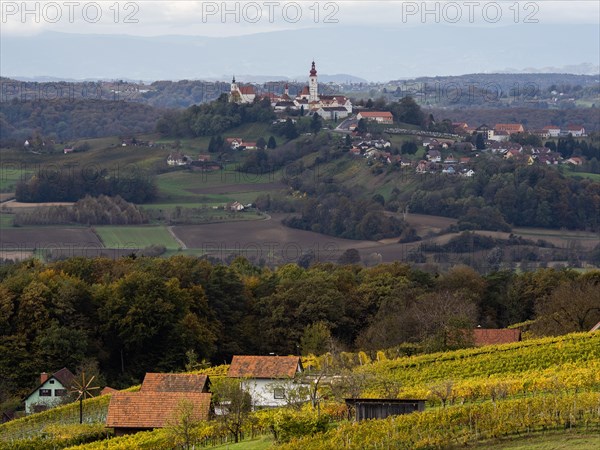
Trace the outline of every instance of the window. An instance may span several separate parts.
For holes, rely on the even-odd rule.
[[[285,397],[283,388],[275,388],[274,391],[274,398],[277,399],[284,399]]]
[[[52,380],[49,380],[49,384],[54,384],[55,380],[54,379],[50,379]]]
[[[67,390],[65,389],[55,389],[54,394],[56,396],[63,396],[67,395]]]
[[[51,396],[51,389],[40,389],[39,392],[39,396]]]

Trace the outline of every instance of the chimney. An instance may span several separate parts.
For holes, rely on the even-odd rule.
[[[42,372],[40,375],[40,384],[41,384],[45,383],[48,379],[49,377],[47,373],[46,372]]]

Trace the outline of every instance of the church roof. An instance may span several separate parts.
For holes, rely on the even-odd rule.
[[[253,86],[243,86],[239,88],[240,93],[246,95],[255,94],[255,91]]]

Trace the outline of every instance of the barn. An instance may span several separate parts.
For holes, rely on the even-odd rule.
[[[356,421],[360,421],[370,419],[383,419],[392,416],[424,411],[425,407],[425,400],[405,399],[345,399],[349,418],[353,416]]]

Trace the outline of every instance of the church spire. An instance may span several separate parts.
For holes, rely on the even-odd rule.
[[[317,74],[317,73],[314,60],[312,62],[312,66],[310,72],[310,76],[316,76]]]

